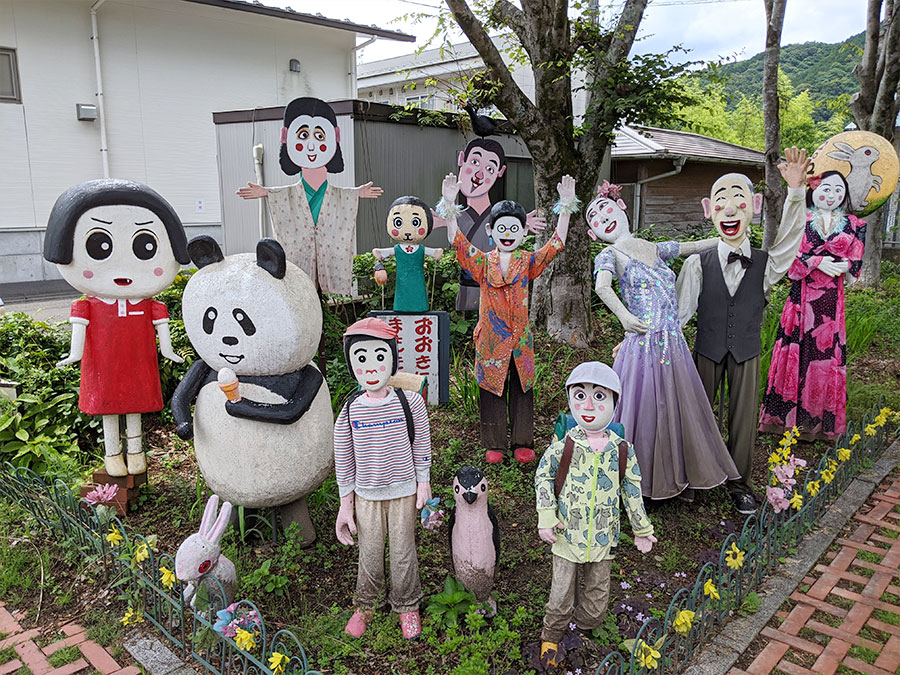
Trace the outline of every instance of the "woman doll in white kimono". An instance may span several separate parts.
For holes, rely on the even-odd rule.
[[[292,100],[286,107],[281,135],[280,164],[284,173],[291,176],[301,173],[301,180],[294,184],[278,187],[266,187],[251,183],[237,190],[237,194],[246,200],[267,197],[274,237],[283,245],[289,259],[307,273],[322,293],[351,295],[352,263],[356,250],[356,221],[359,198],[378,198],[384,191],[370,182],[354,188],[337,187],[328,183],[328,173],[341,173],[344,167],[340,144],[340,133],[333,108],[320,99],[305,97]]]

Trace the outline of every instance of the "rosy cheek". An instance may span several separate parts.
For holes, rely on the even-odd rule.
[[[89,279],[93,278],[94,274],[91,270],[84,270],[83,273],[83,277],[87,279]]]
[[[359,375],[363,373],[363,369],[361,368],[357,368],[355,373]]]
[[[744,204],[743,202],[739,204],[739,207],[741,210],[746,209],[747,206],[745,202]]]
[[[582,409],[582,405],[579,403],[575,403],[573,406],[575,410],[580,410]]]
[[[722,206],[720,205],[716,205],[715,207],[715,211],[717,212],[722,210]]]
[[[601,404],[599,404],[597,405],[597,409],[600,413],[601,412],[605,411],[605,406]]]
[[[821,195],[820,195],[819,199],[820,201],[824,201],[825,197]]]
[[[323,144],[321,144],[319,149],[323,152],[327,150],[327,145]]]
[[[613,213],[613,209],[614,208],[610,207],[607,210],[608,215]]]
[[[386,370],[386,366],[382,365],[379,369],[381,372],[385,372]]]
[[[419,228],[418,230],[418,234],[420,235],[424,235],[426,231],[425,228]]]
[[[399,236],[399,230],[395,229],[393,229],[391,230],[392,236],[396,237]]]
[[[302,143],[298,143],[297,145],[296,143],[295,149],[299,151],[303,151],[304,148]]]
[[[163,275],[164,271],[162,268],[158,267],[153,270],[153,274],[158,277]]]
[[[464,172],[466,175],[470,175],[474,172],[473,171],[472,167],[466,167],[464,171]]]

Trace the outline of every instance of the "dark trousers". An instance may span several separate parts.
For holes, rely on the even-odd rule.
[[[481,434],[483,447],[489,450],[505,450],[507,446],[507,429],[511,425],[510,444],[512,448],[524,447],[533,448],[534,438],[533,424],[534,410],[533,388],[524,393],[515,363],[511,358],[509,363],[507,377],[502,395],[498,396],[482,388],[480,392],[480,406]]]
[[[728,389],[728,438],[726,444],[742,479],[728,482],[728,490],[733,493],[752,493],[751,476],[754,449],[756,441],[759,410],[759,373],[760,359],[759,355],[739,364],[729,352],[721,362],[713,361],[695,352],[694,357],[699,375],[711,405],[715,408],[715,395],[724,377],[727,381]]]

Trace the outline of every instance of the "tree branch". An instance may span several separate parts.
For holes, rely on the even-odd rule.
[[[520,41],[534,64],[536,56],[536,43],[527,23],[526,17],[523,11],[511,3],[507,0],[497,0],[490,12],[491,19],[508,27],[513,31]]]
[[[515,82],[507,65],[479,19],[474,14],[465,0],[444,0],[457,23],[478,52],[491,74],[492,78],[500,82],[501,86],[497,95],[497,106],[522,135],[527,134],[529,128],[538,123],[539,117],[537,109]]]

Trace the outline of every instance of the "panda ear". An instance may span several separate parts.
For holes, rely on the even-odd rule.
[[[274,277],[278,279],[284,278],[286,271],[286,256],[283,248],[276,240],[269,238],[264,238],[259,241],[256,248],[257,264],[268,272]]]
[[[188,252],[192,261],[196,264],[198,268],[202,268],[210,264],[221,262],[224,258],[223,254],[217,242],[211,237],[207,235],[201,235],[191,240],[188,244]]]

